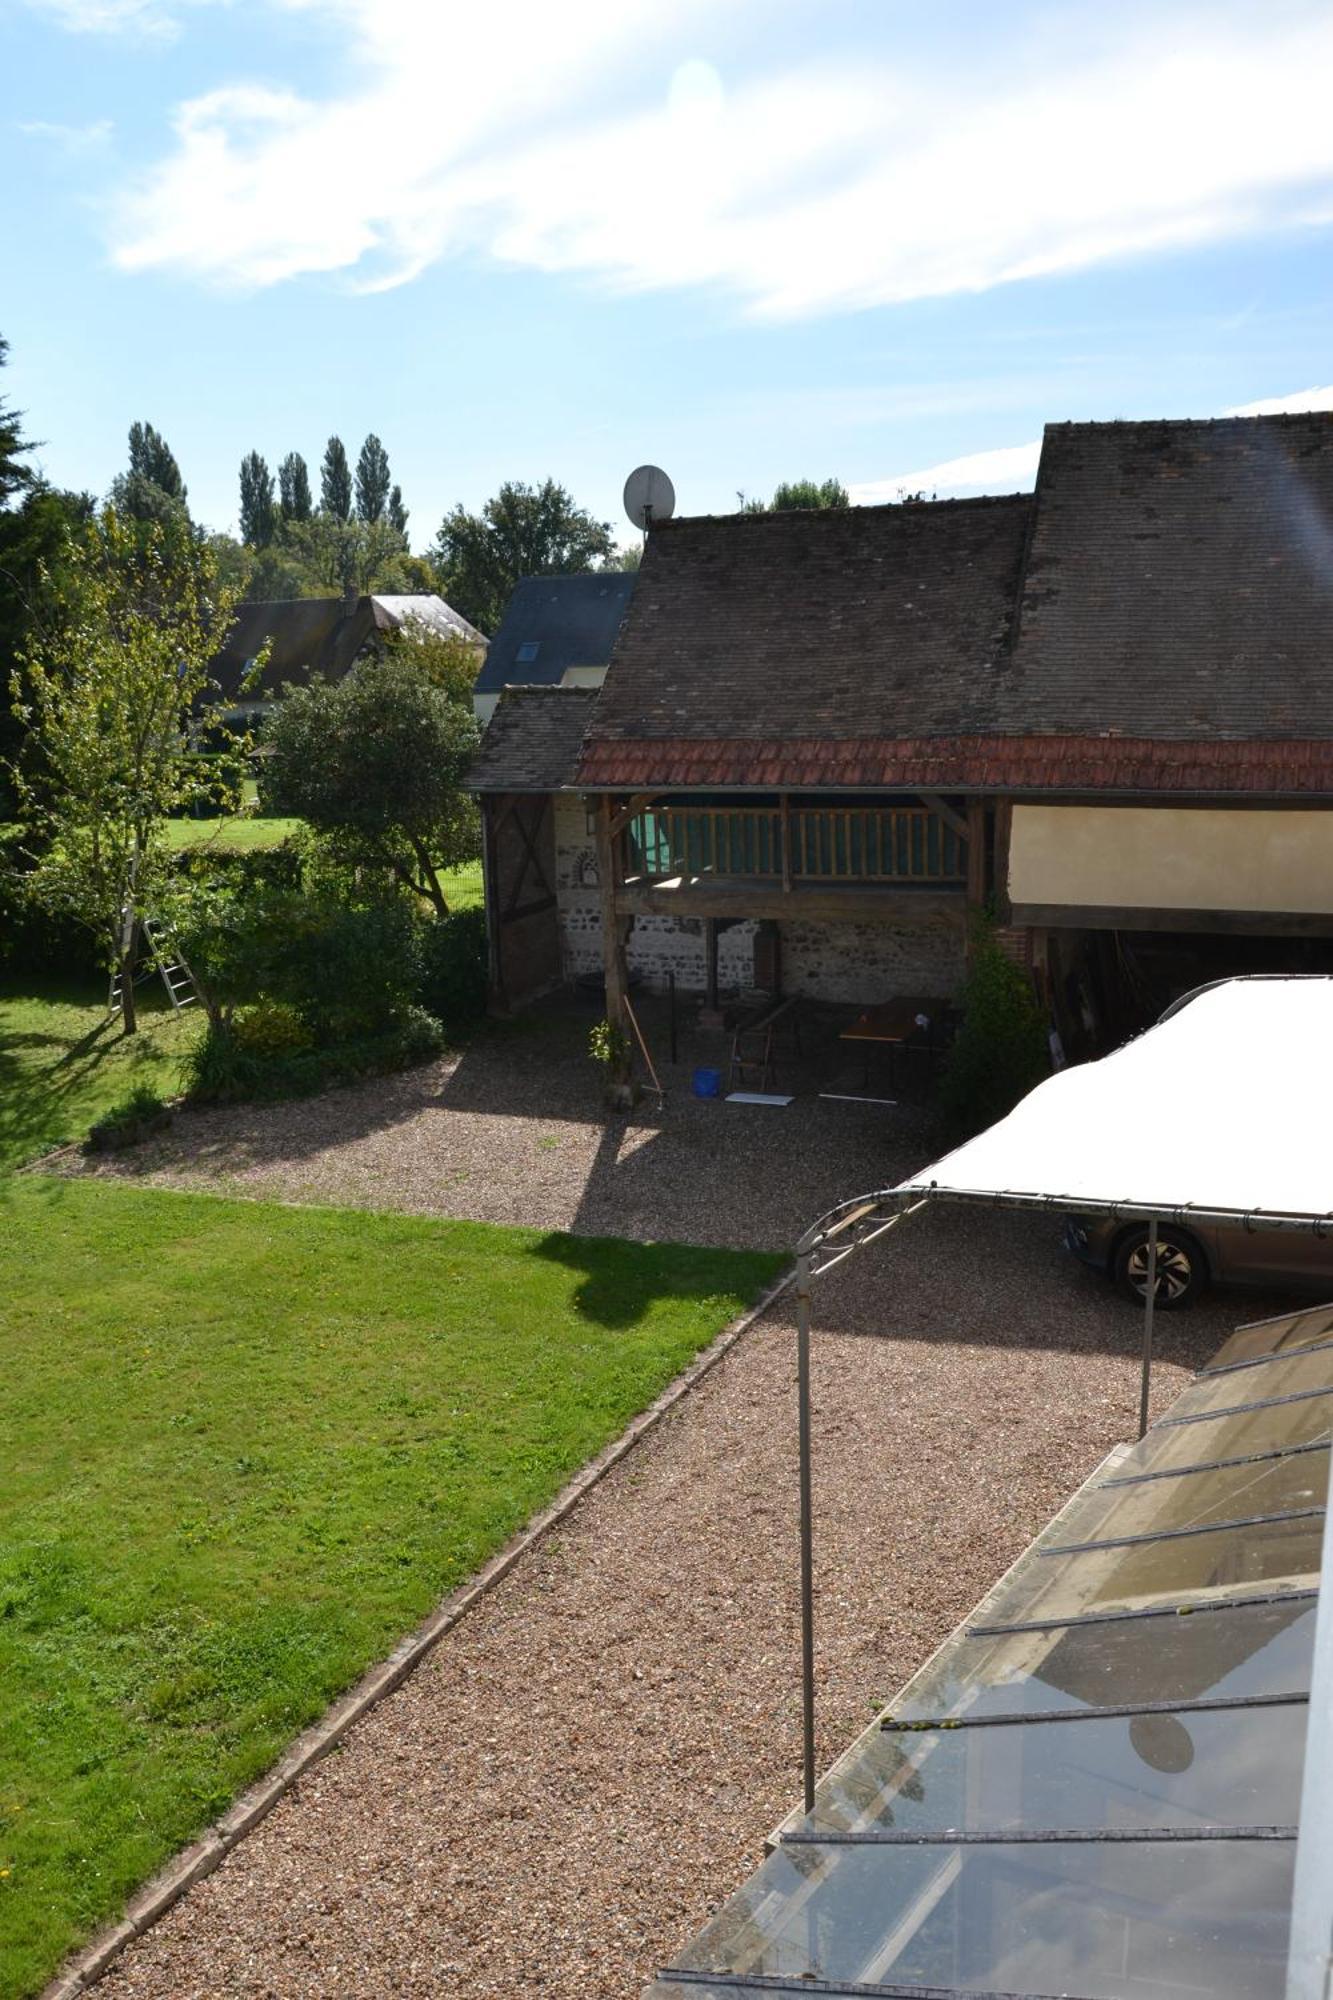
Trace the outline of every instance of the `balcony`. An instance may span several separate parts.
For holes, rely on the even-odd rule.
[[[968,842],[943,813],[919,806],[838,807],[779,805],[755,807],[650,806],[635,815],[626,827],[620,907],[635,911],[690,910],[718,916],[794,915],[796,902],[806,914],[872,914],[939,905],[955,908],[968,880]]]

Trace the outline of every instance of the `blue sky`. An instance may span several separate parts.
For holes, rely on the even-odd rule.
[[[176,449],[197,515],[219,528],[234,523],[240,456],[300,449],[314,467],[335,429],[353,452],[371,428],[384,439],[422,547],[454,500],[476,506],[504,479],[555,476],[629,538],[618,500],[625,472],[647,458],[669,468],[682,512],[721,511],[789,476],[838,474],[861,499],[890,498],[902,484],[954,492],[1024,485],[1045,420],[1219,413],[1266,400],[1333,407],[1333,4],[1325,0],[1039,6],[941,0],[489,0],[0,0],[0,56],[6,77],[0,180],[6,188],[0,330],[12,344],[4,391],[25,410],[50,478],[102,492],[123,463],[130,421],[153,421]]]

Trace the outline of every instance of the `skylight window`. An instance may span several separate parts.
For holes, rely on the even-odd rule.
[[[538,655],[540,642],[535,640],[522,643],[518,648],[516,658],[519,663],[530,663],[536,660]]]

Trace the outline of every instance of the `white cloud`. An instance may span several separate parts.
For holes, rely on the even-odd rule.
[[[1333,384],[1292,393],[1288,395],[1266,398],[1227,410],[1224,414],[1231,416],[1251,416],[1333,410]]]
[[[883,480],[854,484],[848,489],[854,504],[890,503],[906,495],[953,497],[1012,492],[1030,486],[1035,478],[1041,447],[1040,439],[1029,443],[979,452],[952,459],[927,468],[908,471]]]
[[[104,119],[81,125],[74,125],[38,120],[22,122],[17,128],[23,135],[49,144],[72,159],[100,149],[108,143],[113,133],[112,121]]]
[[[825,56],[813,0],[788,0],[786,26],[809,27],[810,58],[731,74],[696,55],[705,29],[765,52],[772,0],[682,0],[666,10],[635,0],[514,0],[475,10],[411,0],[269,0],[342,27],[354,86],[321,100],[270,83],[227,85],[178,109],[173,150],[114,206],[113,256],[125,270],[168,268],[221,284],[262,285],[321,270],[373,287],[405,281],[435,260],[466,253],[628,289],[723,287],[760,316],[793,317],[966,291],[1254,231],[1306,226],[1333,211],[1333,122],[1327,115],[1333,17],[1326,5],[1151,12],[1149,34],[1104,16],[1115,43],[1094,48],[1014,38],[1009,71],[996,71],[993,49],[969,74],[953,43],[935,70],[894,66],[881,44],[856,62]],[[78,16],[156,11],[155,0],[44,0]]]
[[[128,32],[152,39],[170,40],[178,34],[177,5],[171,0],[26,0],[30,10],[47,16],[67,31],[83,34],[120,34]],[[184,0],[184,4],[201,4],[201,0]]]
[[[885,479],[850,485],[849,494],[855,504],[893,503],[905,494],[921,493],[949,497],[1004,493],[1028,488],[1035,480],[1041,449],[1040,438],[1017,446],[996,448],[948,460],[927,468],[900,473]],[[1263,399],[1227,409],[1221,413],[1229,418],[1333,410],[1333,384]]]

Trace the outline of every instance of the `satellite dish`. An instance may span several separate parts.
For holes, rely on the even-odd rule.
[[[626,480],[623,498],[626,515],[636,527],[645,532],[655,523],[669,520],[674,513],[675,497],[672,483],[666,473],[657,466],[646,464],[635,469]]]

